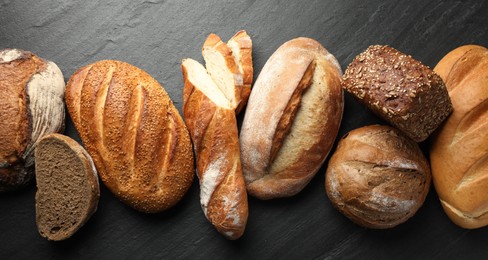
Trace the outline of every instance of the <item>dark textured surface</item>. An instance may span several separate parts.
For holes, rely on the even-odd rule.
[[[66,80],[79,67],[101,59],[117,59],[126,61],[145,70],[162,83],[179,109],[182,104],[182,81],[180,62],[182,58],[189,57],[202,61],[200,50],[207,35],[213,31],[226,40],[240,29],[246,29],[253,39],[255,75],[256,77],[267,59],[279,45],[297,36],[308,36],[316,39],[338,58],[343,69],[359,53],[372,44],[388,44],[432,67],[449,51],[460,45],[472,43],[488,46],[488,4],[483,1],[339,1],[143,1],[46,1],[15,1],[1,0],[0,5],[0,48],[23,48],[56,62],[64,73]],[[487,258],[488,229],[466,230],[456,227],[444,214],[434,190],[431,190],[424,205],[413,218],[398,227],[388,230],[370,230],[358,227],[334,209],[325,194],[324,183],[325,166],[300,194],[292,198],[270,201],[260,201],[250,197],[248,226],[244,236],[236,241],[228,241],[218,234],[205,218],[199,205],[198,186],[196,180],[189,192],[177,206],[163,214],[149,215],[139,213],[124,205],[103,187],[98,211],[89,222],[67,241],[54,243],[40,237],[35,226],[34,198],[35,190],[33,186],[20,192],[0,195],[0,259],[97,258],[115,259],[120,258],[206,258],[288,259],[341,258],[435,258],[444,259]],[[346,105],[340,136],[352,129],[380,121],[347,94]],[[78,138],[72,124],[68,119],[66,134]]]

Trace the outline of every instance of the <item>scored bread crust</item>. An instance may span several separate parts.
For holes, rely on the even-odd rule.
[[[240,141],[243,171],[248,191],[251,195],[261,199],[268,199],[291,196],[301,191],[316,173],[324,161],[332,146],[339,129],[343,110],[343,92],[340,85],[341,71],[337,60],[317,41],[307,38],[296,38],[284,44],[269,58],[257,79],[250,96],[241,130]],[[312,78],[308,77],[311,72]]]
[[[0,51],[0,70],[1,88],[0,109],[0,192],[16,190],[30,183],[33,178],[34,152],[34,146],[37,140],[44,135],[55,132],[62,132],[64,128],[65,111],[63,102],[65,85],[62,73],[56,64],[41,58],[30,52],[17,49],[5,49]]]
[[[234,108],[230,103],[228,106],[218,105],[199,88],[201,83],[191,79],[190,73],[196,73],[192,63],[197,63],[189,58],[182,62],[182,70],[184,82],[184,103],[183,108],[185,119],[193,141],[197,165],[197,173],[200,183],[200,196],[202,208],[206,217],[222,235],[231,240],[237,239],[243,235],[248,217],[248,205],[246,189],[242,173],[237,125]],[[206,73],[202,65],[201,71]]]
[[[252,41],[250,37],[245,30],[241,30],[234,35],[227,43],[227,44],[231,49],[237,66],[241,74],[242,74],[243,82],[240,95],[241,96],[241,100],[236,110],[236,114],[240,113],[247,103],[247,101],[251,92],[251,88],[253,80],[252,50]]]
[[[485,135],[488,131],[488,50],[484,47],[473,45],[467,45],[458,48],[447,54],[437,65],[434,70],[438,73],[445,82],[454,108],[453,112],[433,138],[430,153],[430,157],[434,184],[442,205],[449,218],[456,224],[464,228],[478,228],[488,225],[488,164],[488,140]]]
[[[210,76],[227,98],[235,109],[238,108],[242,100],[241,95],[243,84],[243,76],[237,65],[231,49],[227,44],[222,41],[220,37],[212,33],[207,38],[202,47],[202,54],[206,64],[206,68]],[[222,78],[219,72],[221,68],[225,73],[230,74],[232,81],[231,91],[225,90],[222,85]],[[220,56],[224,62],[221,66],[214,65],[215,60],[212,54]]]
[[[81,68],[71,77],[66,90],[66,102],[69,112],[87,150],[93,159],[103,182],[118,198],[138,211],[150,213],[159,212],[172,207],[180,200],[190,187],[194,172],[193,155],[188,131],[183,121],[168,95],[159,83],[144,71],[127,63],[110,60],[104,60]]]
[[[38,159],[36,162],[36,177],[38,189],[36,193],[36,222],[40,235],[50,240],[57,241],[64,240],[72,236],[78,229],[82,227],[97,210],[100,192],[98,177],[95,166],[91,158],[84,148],[74,140],[69,137],[59,134],[49,134],[40,139],[36,145],[35,152]],[[77,159],[77,163],[82,163],[87,183],[87,187],[79,187],[90,193],[83,193],[82,196],[88,199],[88,204],[82,206],[83,212],[77,222],[66,228],[61,226],[58,232],[51,232],[53,227],[48,225],[46,219],[48,214],[70,214],[70,212],[46,212],[48,205],[41,205],[44,203],[56,203],[55,201],[47,200],[43,198],[53,192],[52,187],[45,186],[44,183],[50,178],[50,174],[63,174],[64,169],[54,168],[56,165],[51,165],[52,168],[43,168],[46,158],[42,158],[43,150],[56,148],[49,145],[53,143],[63,146],[72,151],[74,156]],[[64,225],[69,225],[72,223],[64,223]],[[60,183],[54,185],[63,185]],[[72,194],[63,194],[69,196]],[[69,207],[68,204],[63,206]]]
[[[336,209],[354,222],[364,227],[380,229],[393,227],[404,222],[414,215],[424,202],[430,188],[431,176],[428,162],[415,142],[393,127],[380,125],[370,125],[353,130],[344,136],[339,142],[337,149],[331,157],[327,169],[325,184],[327,195]]]

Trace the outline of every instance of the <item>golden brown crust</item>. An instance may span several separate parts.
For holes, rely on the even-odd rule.
[[[75,125],[87,149],[94,161],[103,182],[118,198],[137,210],[150,213],[162,211],[171,207],[178,202],[190,187],[193,177],[193,156],[188,132],[184,123],[169,97],[160,84],[144,71],[124,62],[105,60],[87,66],[76,72],[70,80],[66,92],[66,103]]]
[[[241,237],[245,229],[248,216],[248,206],[246,189],[242,173],[237,125],[234,109],[219,107],[199,89],[198,82],[191,82],[188,75],[190,69],[183,62],[182,69],[184,84],[184,116],[193,141],[197,164],[197,172],[200,182],[200,195],[202,208],[207,218],[223,236],[232,240]]]
[[[331,148],[337,134],[342,116],[343,106],[343,94],[340,84],[341,72],[337,60],[316,41],[308,38],[297,38],[282,45],[269,59],[261,72],[251,93],[245,115],[240,137],[243,171],[248,191],[252,195],[261,199],[268,199],[291,196],[301,191],[316,173],[325,159]],[[311,63],[315,63],[311,86],[303,93],[295,116],[290,117],[291,111],[286,108],[297,97],[292,97],[307,71]],[[280,129],[286,129],[278,124],[289,121],[289,133],[283,138],[273,138],[280,135]],[[273,147],[279,147],[278,151],[273,151]],[[289,116],[291,120],[281,120]]]
[[[286,106],[283,111],[283,115],[277,124],[275,132],[273,137],[271,149],[270,159],[270,163],[272,163],[276,157],[278,152],[283,144],[283,140],[289,133],[291,127],[299,108],[303,94],[312,83],[316,63],[312,60],[305,71],[302,77],[290,98]]]
[[[347,217],[359,225],[370,228],[390,228],[402,223],[414,215],[423,203],[429,190],[431,177],[428,163],[417,144],[405,136],[400,131],[388,126],[372,125],[353,130],[347,134],[341,139],[335,152],[332,156],[327,169],[325,186],[329,198],[334,206]]]
[[[433,178],[435,187],[445,211],[452,221],[463,228],[476,228],[488,225],[488,196],[486,192],[488,188],[488,140],[486,136],[488,128],[488,50],[482,46],[466,45],[458,48],[447,54],[437,65],[434,70],[445,80],[453,106],[454,111],[434,137],[432,143],[430,154]]]

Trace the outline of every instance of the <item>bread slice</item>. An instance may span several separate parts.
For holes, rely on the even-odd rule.
[[[240,112],[246,104],[249,97],[251,91],[251,87],[253,79],[252,49],[252,41],[250,37],[245,30],[241,30],[234,35],[227,43],[231,50],[236,64],[239,70],[242,75],[243,81],[243,85],[241,88],[241,101],[236,109],[236,115]]]
[[[91,216],[96,211],[100,193],[97,172],[93,162],[91,158],[81,145],[69,137],[58,134],[51,134],[44,137],[36,144],[35,153],[36,160],[35,166],[37,186],[36,201],[36,219],[38,230],[41,235],[49,240],[58,241],[66,239],[72,236]]]
[[[209,75],[231,104],[234,109],[238,107],[241,101],[241,91],[243,84],[243,77],[234,59],[231,48],[220,39],[220,37],[214,34],[210,34],[207,38],[203,46],[202,53],[205,61],[205,65]]]

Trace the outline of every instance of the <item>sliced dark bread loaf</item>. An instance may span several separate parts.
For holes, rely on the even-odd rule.
[[[91,158],[81,145],[69,137],[58,134],[51,134],[44,137],[36,144],[35,153],[35,166],[37,186],[36,201],[36,220],[38,229],[41,236],[45,237],[49,240],[57,241],[66,239],[73,235],[91,216],[96,211],[100,193],[97,172],[95,167]]]

